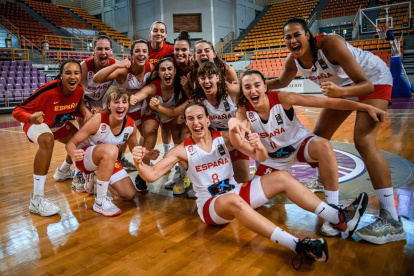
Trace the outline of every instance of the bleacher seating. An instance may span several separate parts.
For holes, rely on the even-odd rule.
[[[276,59],[272,58],[274,59],[259,60],[255,60],[246,68],[249,69],[256,69],[260,71],[264,76],[266,78],[275,78],[280,76],[284,69],[285,62],[285,58],[278,58]],[[297,77],[301,76],[301,75],[298,71]]]
[[[363,8],[367,8],[368,4],[369,4],[369,0],[330,0],[327,4],[319,17],[319,19],[323,19],[337,17],[352,15],[356,15],[360,7]]]
[[[25,62],[3,61],[0,60],[0,69],[1,73],[0,78],[0,106],[4,106],[15,105],[26,99],[42,85],[52,80],[52,78],[47,76],[37,68],[31,65],[30,62]]]
[[[82,61],[87,58],[92,56],[94,54],[91,52],[69,52],[61,51],[57,52],[49,51],[47,52],[47,56],[57,62],[61,62],[69,58],[79,60],[77,61]]]
[[[236,51],[241,50],[249,50],[253,49],[277,47],[284,46],[283,37],[283,26],[287,20],[293,17],[299,17],[304,19],[308,19],[317,4],[318,0],[305,0],[301,1],[291,0],[286,1],[271,3],[271,8],[260,21],[245,38],[240,43],[235,49]]]
[[[388,15],[392,17],[393,17],[393,28],[401,28],[408,27],[409,23],[409,14],[408,9],[407,9],[403,6],[393,6],[388,9]],[[385,18],[386,14],[386,9],[382,8],[380,12],[379,18]],[[411,13],[413,16],[414,12],[414,1],[411,1]],[[379,24],[379,26],[385,26],[386,22],[382,19]],[[399,3],[408,2],[407,0],[403,1],[399,0],[401,1],[395,1],[392,3]],[[412,33],[413,31],[414,30],[410,30],[407,32]],[[394,31],[394,33],[399,33],[398,31]]]
[[[20,0],[25,3],[38,13],[52,24],[59,28],[62,27],[78,29],[90,29],[86,25],[72,17],[68,14],[62,10],[55,4],[36,1],[28,0]]]
[[[237,54],[224,54],[222,57],[223,60],[228,62],[233,61],[237,61],[244,55],[239,53]]]
[[[0,2],[0,14],[13,24],[18,30],[18,33],[15,33],[16,36],[22,36],[26,39],[21,40],[22,47],[31,47],[33,43],[33,45],[37,47],[41,47],[41,42],[45,39],[45,35],[47,35],[50,49],[51,48],[68,49],[72,50],[73,49],[65,40],[60,40],[58,36],[41,24],[14,2],[7,2],[5,4]]]
[[[123,35],[117,31],[96,18],[83,9],[80,8],[61,5],[59,5],[59,7],[64,8],[66,8],[70,10],[98,30],[107,32],[108,34],[111,38],[119,43],[123,43],[125,47],[130,47],[132,43],[132,41],[127,37]]]

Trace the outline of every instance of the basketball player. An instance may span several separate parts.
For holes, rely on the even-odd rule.
[[[305,21],[298,18],[292,18],[284,25],[284,35],[285,43],[291,54],[286,58],[285,69],[279,79],[269,81],[267,84],[269,89],[275,89],[286,87],[296,75],[298,70],[306,77],[321,86],[323,95],[333,98],[348,97],[356,98],[361,102],[378,108],[385,111],[391,103],[391,96],[393,79],[389,70],[386,65],[379,57],[350,45],[340,36],[333,34],[328,35],[322,34],[314,38],[310,32]],[[396,212],[390,170],[386,161],[377,146],[376,139],[380,124],[372,120],[366,112],[357,112],[354,133],[355,146],[362,158],[367,169],[379,203],[380,209],[379,218],[372,224],[357,231],[357,235],[369,242],[380,244],[393,241],[404,240],[406,236],[402,223]],[[352,111],[346,110],[336,110],[325,108],[321,112],[315,126],[314,134],[324,138],[330,140],[335,132]]]
[[[136,147],[133,151],[133,158],[139,172],[146,181],[154,181],[160,177],[178,162],[187,168],[189,177],[193,184],[196,192],[198,213],[201,219],[206,223],[212,225],[221,225],[229,223],[236,218],[249,229],[298,253],[306,255],[318,261],[327,261],[328,257],[327,243],[324,239],[313,240],[308,238],[304,239],[297,238],[288,233],[254,210],[264,204],[278,193],[284,192],[294,202],[305,209],[313,212],[335,224],[335,227],[342,229],[347,236],[352,234],[367,204],[367,195],[363,192],[353,204],[344,209],[328,205],[321,200],[287,173],[282,171],[276,171],[242,184],[237,183],[234,179],[229,150],[234,142],[241,145],[240,150],[251,157],[263,162],[267,157],[267,151],[261,142],[257,133],[248,133],[246,137],[247,141],[236,132],[221,132],[208,129],[209,122],[207,108],[201,103],[194,101],[186,106],[184,111],[185,121],[191,132],[191,136],[178,146],[171,149],[168,155],[154,166],[150,167],[141,162],[146,148]]]

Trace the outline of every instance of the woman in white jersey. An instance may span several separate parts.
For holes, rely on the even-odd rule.
[[[146,111],[147,105],[146,98],[153,97],[158,100],[159,105],[166,109],[174,108],[182,102],[186,100],[186,96],[183,90],[179,79],[176,73],[174,63],[172,59],[168,57],[158,60],[157,69],[159,78],[156,79],[142,89],[142,90],[131,96],[130,103],[133,105],[138,102],[143,101],[142,109]],[[176,119],[173,117],[167,117],[160,113],[153,113],[149,115],[145,114],[142,115],[142,130],[145,138],[144,145],[147,149],[152,149],[155,147],[157,139],[159,126],[163,125],[166,129],[171,131],[174,143],[174,144],[178,144],[182,142],[181,137],[186,131],[187,127],[183,124],[178,124]],[[139,176],[138,177],[137,189],[141,192],[145,189],[147,189],[145,181]],[[184,185],[180,185],[181,188],[173,190],[174,194],[181,194],[185,192]],[[144,162],[149,165],[150,160],[145,157]]]
[[[66,145],[66,149],[68,153],[76,163],[77,168],[87,174],[96,174],[96,182],[97,188],[95,202],[93,206],[93,210],[106,216],[114,216],[120,214],[121,210],[117,206],[112,203],[112,198],[107,196],[108,189],[113,194],[125,200],[130,201],[135,197],[136,191],[131,179],[117,160],[119,149],[125,142],[131,150],[138,145],[136,138],[137,130],[133,119],[127,116],[129,105],[129,97],[125,89],[119,87],[111,86],[108,91],[107,110],[96,114],[82,127]],[[90,181],[89,185],[85,184],[85,191],[90,194],[94,194],[94,181]],[[94,175],[90,179],[95,180]]]
[[[324,186],[327,203],[337,205],[339,199],[337,162],[331,145],[328,140],[314,135],[298,120],[292,105],[296,105],[347,110],[357,110],[368,112],[371,117],[378,121],[377,115],[382,121],[385,116],[385,112],[372,106],[341,99],[329,99],[298,94],[294,93],[274,91],[268,92],[265,83],[265,78],[259,71],[252,69],[245,71],[240,83],[241,91],[237,99],[238,110],[237,115],[238,120],[233,120],[230,126],[231,130],[240,131],[242,122],[248,121],[247,128],[251,128],[257,133],[268,152],[268,158],[258,166],[255,177],[264,175],[273,171],[286,171],[297,162],[307,162],[310,166],[320,168],[322,182]],[[321,234],[328,236],[340,235],[339,231],[330,227],[328,221],[322,225]]]
[[[328,257],[327,245],[325,240],[298,239],[283,230],[254,210],[264,204],[275,195],[283,192],[294,202],[304,209],[311,211],[332,222],[347,235],[351,236],[367,204],[367,195],[363,193],[349,206],[345,209],[328,205],[321,200],[287,173],[282,171],[276,171],[242,184],[238,183],[234,180],[229,150],[235,143],[241,151],[253,158],[263,162],[267,157],[267,151],[261,142],[257,133],[248,133],[245,137],[241,137],[237,132],[221,132],[209,129],[208,111],[202,103],[194,101],[186,106],[184,113],[186,124],[190,130],[191,134],[183,143],[171,149],[168,155],[153,167],[149,167],[141,161],[146,148],[138,147],[133,150],[133,158],[139,172],[146,181],[154,181],[160,177],[178,162],[187,168],[188,174],[196,192],[198,213],[201,219],[206,223],[212,225],[222,225],[230,223],[235,217],[249,229],[261,235],[285,246],[298,253],[304,254],[318,261],[327,261]]]
[[[297,18],[292,18],[284,25],[284,37],[287,48],[292,52],[285,61],[285,69],[279,79],[269,81],[267,84],[270,89],[275,89],[286,87],[293,79],[299,70],[303,75],[321,86],[324,95],[335,98],[342,97],[357,97],[359,101],[376,107],[385,111],[391,102],[392,80],[391,74],[385,63],[378,57],[367,51],[352,47],[341,37],[333,34],[329,35],[323,34],[314,39],[304,20]],[[380,211],[380,218],[371,225],[358,231],[358,235],[369,242],[380,243],[405,239],[405,234],[394,203],[390,170],[386,161],[377,146],[376,139],[380,124],[373,121],[366,112],[357,112],[354,133],[355,146],[363,159],[379,201]],[[335,132],[352,111],[322,109],[313,132],[317,135],[330,140]],[[387,230],[382,227],[384,220],[388,224]]]

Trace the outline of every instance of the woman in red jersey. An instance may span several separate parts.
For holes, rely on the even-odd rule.
[[[60,212],[60,208],[46,198],[44,192],[44,187],[52,156],[55,139],[60,142],[66,144],[77,131],[76,127],[68,120],[74,112],[78,111],[87,119],[91,117],[91,114],[85,105],[83,99],[84,89],[80,86],[81,74],[81,66],[79,62],[73,59],[69,59],[64,61],[60,67],[60,73],[56,79],[42,86],[33,94],[27,99],[16,107],[13,112],[13,117],[18,121],[22,123],[23,129],[31,143],[37,143],[39,147],[34,160],[34,191],[30,197],[30,201],[29,210],[42,216],[49,216],[54,215]],[[69,154],[61,168],[62,179],[73,178],[73,171],[69,169],[72,162]]]

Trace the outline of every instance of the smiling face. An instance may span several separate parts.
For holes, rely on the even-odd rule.
[[[200,42],[202,43],[197,44],[195,50],[196,61],[197,61],[200,67],[202,63],[205,62],[209,61],[214,63],[214,58],[216,57],[216,53],[214,52],[212,47],[209,43],[205,42]]]
[[[193,105],[185,109],[185,120],[186,124],[190,131],[193,138],[201,138],[205,136],[207,134],[208,130],[208,126],[210,122],[205,110],[206,109],[201,106],[197,105]]]
[[[149,56],[148,45],[144,43],[136,43],[132,52],[132,58],[133,62],[134,62],[141,66],[145,65],[146,62]]]
[[[215,74],[209,74],[207,71],[206,73],[198,78],[199,83],[203,90],[206,95],[213,95],[217,94],[217,84],[219,81],[219,76]]]
[[[165,25],[162,23],[158,23],[154,24],[151,31],[150,30],[149,35],[150,37],[152,42],[161,43],[162,43],[167,36]]]
[[[61,76],[62,84],[62,91],[66,94],[70,94],[74,92],[78,86],[80,82],[81,78],[81,69],[79,65],[77,63],[73,62],[68,62],[70,63],[65,64],[63,68]]]
[[[159,65],[159,70],[158,74],[160,77],[163,83],[167,86],[169,86],[173,84],[173,82],[176,72],[174,65],[171,61],[167,60],[168,61],[164,61],[160,64]]]
[[[112,52],[111,43],[105,38],[103,38],[96,41],[94,51],[93,51],[96,63],[101,67],[105,67],[109,65],[109,57],[111,56]]]
[[[111,100],[108,105],[108,111],[112,117],[116,119],[117,120],[123,120],[127,114],[129,106],[129,104],[128,95],[124,94],[120,96],[115,93],[110,94]]]
[[[306,52],[310,46],[309,43],[309,32],[306,33],[301,24],[297,23],[291,23],[287,25],[286,25],[284,29],[284,38],[285,44],[290,51],[295,57],[299,58],[303,56]]]
[[[266,95],[267,87],[264,83],[263,79],[262,78],[259,74],[251,74],[249,75],[244,76],[243,75],[241,87],[242,85],[242,91],[244,95],[251,104],[256,109],[262,105],[266,99]]]
[[[178,40],[180,41],[176,41],[174,45],[174,55],[178,63],[183,63],[187,62],[188,58],[189,54],[190,56],[191,51],[190,47],[187,41],[183,40]]]

